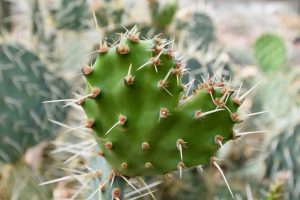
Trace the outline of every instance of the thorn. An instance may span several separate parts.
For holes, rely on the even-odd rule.
[[[246,119],[252,116],[263,114],[268,113],[268,111],[261,111],[259,112],[246,114],[241,116],[242,119]]]
[[[109,48],[107,45],[107,42],[105,41],[103,42],[101,42],[97,50],[98,53],[104,53],[108,52]]]
[[[194,118],[197,119],[199,119],[213,113],[218,112],[226,109],[215,109],[215,110],[204,112],[203,112],[200,110],[196,110],[194,114]]]
[[[148,150],[150,147],[149,143],[147,142],[143,142],[142,145],[142,150]]]
[[[223,86],[220,92],[224,95],[230,94],[234,92],[234,90],[229,86],[225,86],[224,88]]]
[[[264,131],[252,131],[239,133],[234,135],[236,137],[244,136],[247,135],[261,133],[265,133],[269,131],[265,130],[262,130]]]
[[[129,53],[130,51],[129,46],[127,44],[121,43],[117,46],[116,50],[118,54],[124,55]]]
[[[160,59],[156,57],[152,57],[151,59],[150,57],[150,62],[155,68],[156,72],[158,72],[157,69],[157,65],[158,67],[161,63]]]
[[[130,64],[128,72],[124,79],[124,83],[127,85],[132,85],[134,82],[134,76],[131,75],[132,64]]]
[[[180,152],[180,157],[182,162],[183,160],[183,152],[182,147],[186,147],[184,145],[187,143],[182,139],[178,139],[176,143],[177,148]]]
[[[173,94],[169,91],[166,89],[167,85],[167,82],[163,80],[159,80],[157,85],[159,89],[164,89],[169,95],[173,97]]]
[[[215,143],[220,145],[220,147],[224,146],[222,145],[223,137],[220,135],[216,135],[214,139]]]
[[[122,125],[121,126],[125,125],[125,124],[127,121],[127,117],[121,114],[119,114],[118,119],[118,121],[104,134],[106,135],[118,125]]]
[[[142,193],[134,187],[131,182],[124,177],[125,176],[120,175],[120,177],[122,177],[132,188],[140,194]]]
[[[108,150],[111,150],[113,146],[112,142],[111,141],[107,141],[105,144],[105,148]]]
[[[235,199],[230,187],[224,174],[222,170],[216,161],[217,161],[217,158],[216,157],[212,157],[211,159],[211,163],[216,167],[222,176],[226,184],[231,195],[233,199]]]
[[[181,161],[180,161],[177,166],[178,170],[179,170],[180,178],[181,180],[182,176],[182,172],[183,168],[186,168],[184,163]]]
[[[242,81],[239,87],[238,91],[235,97],[235,99],[238,99],[239,94],[243,83]]]
[[[243,102],[245,100],[240,100],[237,98],[233,98],[232,100],[236,105],[240,106]]]
[[[145,63],[136,70],[137,71],[141,69],[150,64],[151,64],[151,61],[149,61]]]
[[[203,171],[203,167],[204,166],[200,165],[196,167],[200,170],[201,174],[204,170]]]
[[[259,85],[263,82],[261,81],[256,84],[245,93],[240,97],[237,99],[241,101],[252,91]]]
[[[150,188],[144,180],[143,178],[139,178],[139,179],[143,184],[146,188],[153,199],[153,200],[157,200],[156,199],[152,192]]]
[[[93,68],[91,66],[87,65],[84,66],[84,68],[83,66],[81,70],[83,75],[86,76],[87,76],[93,72]]]
[[[114,176],[115,178],[116,170],[115,171],[114,169],[110,171],[108,178],[109,181],[113,182]]]
[[[138,30],[136,26],[134,26],[129,33],[128,37],[130,41],[135,42],[133,43],[138,43],[139,42],[139,38],[140,32],[138,32]]]

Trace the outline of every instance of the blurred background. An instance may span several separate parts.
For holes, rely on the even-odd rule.
[[[74,127],[78,127],[84,118],[83,112],[75,105],[67,104],[80,94],[84,94],[84,80],[80,72],[81,67],[94,62],[96,50],[101,40],[106,39],[110,45],[117,40],[118,34],[137,25],[141,31],[141,37],[150,37],[162,33],[167,38],[175,40],[175,49],[183,55],[190,73],[183,76],[183,82],[188,83],[194,80],[200,84],[202,76],[212,75],[216,70],[221,70],[224,78],[238,87],[242,84],[244,92],[261,80],[262,82],[243,104],[244,113],[258,113],[254,116],[248,117],[240,128],[244,130],[267,130],[267,133],[247,135],[245,139],[226,143],[217,156],[223,159],[221,166],[227,178],[236,199],[244,199],[293,200],[300,199],[300,13],[300,0],[294,0],[112,0],[0,0],[0,190],[0,200],[19,199],[25,200],[62,199],[100,199],[97,195],[92,195],[102,181],[100,177],[79,176],[92,170],[102,169],[106,174],[109,167],[97,154],[97,149],[91,145],[92,137],[80,128],[69,131]],[[232,199],[223,178],[216,169],[209,166],[203,166],[203,171],[194,169],[184,171],[183,178],[146,177],[158,191],[154,193],[156,198],[165,200]],[[128,188],[124,199],[134,199],[135,193]],[[55,180],[65,176],[62,180],[41,186],[38,184],[51,180]],[[65,101],[51,102],[51,100],[65,99]],[[151,195],[138,199],[152,199]],[[95,18],[98,24],[98,30],[95,24]]]

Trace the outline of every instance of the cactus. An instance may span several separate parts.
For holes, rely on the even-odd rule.
[[[122,23],[122,18],[124,14],[124,6],[122,0],[115,0],[117,1],[112,1],[104,2],[106,1],[95,2],[95,5],[92,5],[92,9],[95,11],[95,15],[99,26],[104,27],[114,24],[118,24],[118,25]]]
[[[86,0],[76,0],[71,2],[67,0],[61,0],[61,3],[58,9],[52,11],[52,13],[58,29],[75,30],[82,30],[87,28],[89,19],[88,5]]]
[[[275,71],[285,63],[286,59],[286,50],[284,42],[280,37],[275,34],[271,33],[266,33],[262,35],[255,41],[253,48],[254,48],[254,55],[258,63],[262,70],[263,71],[267,73],[270,73]]]
[[[26,199],[43,200],[50,199],[49,194],[46,188],[42,188],[37,185],[37,182],[40,181],[38,177],[32,173],[32,169],[26,165],[22,162],[18,162],[13,164],[4,164],[0,162],[0,192],[1,190],[0,197],[1,200],[14,199]]]
[[[247,95],[256,85],[243,95],[236,94],[232,95],[236,90],[227,82],[215,75],[205,78],[201,84],[195,87],[192,94],[187,95],[187,88],[181,84],[181,79],[185,71],[185,64],[173,49],[167,47],[171,42],[158,36],[151,39],[140,39],[138,29],[135,27],[121,36],[118,43],[109,47],[105,41],[101,43],[97,51],[97,57],[92,66],[87,65],[82,68],[82,72],[86,80],[86,94],[73,102],[82,106],[88,118],[79,128],[83,127],[92,133],[100,149],[98,155],[104,158],[111,165],[113,177],[107,178],[106,183],[110,180],[130,178],[134,177],[159,175],[169,173],[178,170],[181,177],[184,169],[210,163],[220,171],[218,160],[215,156],[222,144],[246,134],[257,133],[262,131],[242,133],[237,133],[233,130],[234,126],[242,120],[236,112]],[[60,180],[55,180],[42,183],[43,185],[55,182]],[[122,192],[117,188],[118,193]]]
[[[58,107],[52,104],[45,106],[41,103],[49,98],[56,99],[64,97],[68,90],[68,86],[62,79],[55,77],[52,73],[48,72],[44,65],[36,55],[28,51],[21,46],[16,45],[0,44],[0,57],[1,69],[0,83],[1,81],[0,96],[1,111],[0,120],[0,133],[2,138],[0,142],[0,160],[6,162],[15,162],[21,157],[28,148],[44,140],[53,136],[55,126],[48,123],[48,119],[63,120],[66,115],[66,111],[58,112]]]
[[[285,199],[300,199],[300,193],[299,182],[300,178],[299,159],[300,148],[299,147],[300,126],[299,124],[295,127],[290,129],[283,132],[272,138],[271,142],[269,146],[269,150],[270,154],[267,157],[266,161],[267,168],[266,172],[266,176],[274,180],[280,171],[286,173],[288,177],[284,184],[281,185],[286,188],[286,192],[281,192],[284,193]]]
[[[210,16],[207,14],[203,12],[196,12],[193,14],[192,21],[194,23],[190,23],[188,28],[188,32],[191,34],[189,36],[195,41],[200,42],[198,48],[201,49],[207,50],[208,49],[210,44],[214,41],[215,37],[214,32],[214,25],[212,20]]]
[[[239,103],[237,99],[233,101],[230,97],[234,90],[223,83],[215,83],[209,80],[197,88],[192,96],[181,99],[182,88],[180,80],[184,65],[176,59],[173,51],[166,49],[162,39],[156,38],[152,40],[139,40],[137,33],[133,32],[125,34],[118,45],[111,48],[104,46],[100,47],[100,52],[93,67],[83,67],[83,72],[86,76],[87,84],[87,96],[91,97],[82,101],[82,106],[88,117],[86,126],[93,129],[97,141],[103,151],[103,155],[116,170],[124,175],[131,177],[145,175],[163,174],[180,168],[197,166],[202,163],[209,163],[210,159],[219,148],[218,140],[227,141],[235,137],[232,132],[232,128],[237,121],[230,113],[236,113]],[[190,148],[181,148],[186,146]]]
[[[12,27],[12,22],[10,21],[11,13],[10,14],[11,10],[11,2],[9,1],[3,0],[5,1],[0,1],[0,30],[5,29],[7,30],[5,31],[11,31]],[[0,33],[1,35],[1,30]]]
[[[164,4],[160,4],[158,0],[148,0],[151,13],[152,22],[157,28],[162,29],[166,28],[167,27],[171,24],[178,7],[178,1],[176,0],[170,0],[168,1]]]

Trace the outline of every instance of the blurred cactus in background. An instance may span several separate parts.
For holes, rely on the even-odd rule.
[[[14,162],[20,158],[28,148],[35,145],[48,138],[53,137],[54,131],[56,126],[49,123],[48,119],[63,121],[67,112],[59,112],[58,106],[53,104],[44,106],[40,103],[50,98],[55,99],[63,98],[68,92],[68,86],[64,81],[48,71],[44,65],[37,56],[18,45],[13,45],[1,44],[0,49],[1,76],[0,101],[1,105],[5,105],[1,109],[1,127],[0,132],[2,136],[0,155],[0,159],[5,162]]]
[[[67,0],[60,0],[60,3],[58,8],[51,11],[57,28],[59,29],[72,30],[82,30],[88,28],[88,23],[90,15],[89,14],[88,5],[86,0],[75,0],[71,1]]]
[[[1,113],[0,118],[0,132],[1,136],[0,149],[0,161],[8,164],[1,164],[1,169],[2,179],[0,179],[1,191],[6,191],[6,194],[2,194],[4,199],[14,198],[19,199],[21,195],[24,198],[46,199],[46,196],[40,196],[47,194],[45,188],[39,188],[36,184],[40,181],[36,176],[24,162],[24,156],[27,149],[42,142],[47,139],[53,138],[56,130],[57,126],[49,122],[48,119],[63,121],[66,116],[66,111],[60,112],[57,105],[42,105],[42,102],[50,98],[55,99],[64,98],[68,92],[69,88],[65,81],[49,72],[41,61],[36,55],[19,45],[0,44],[1,83],[0,92]]]
[[[9,1],[3,0],[1,1],[0,2],[0,30],[10,31],[11,31],[12,27],[11,18],[10,20],[11,10],[11,2]],[[1,35],[1,31],[0,32]]]
[[[300,126],[298,123],[296,126],[289,129],[285,130],[272,138],[269,146],[268,153],[266,161],[267,167],[266,172],[266,176],[271,180],[276,180],[280,174],[286,174],[279,182],[282,182],[282,188],[279,192],[283,196],[280,198],[270,198],[273,199],[300,199],[300,187],[299,183],[300,177],[299,162],[300,148],[299,144],[300,138]],[[272,193],[268,195],[274,196],[274,189],[270,189]],[[278,193],[277,188],[275,193]],[[273,188],[275,187],[273,183]],[[276,182],[278,185],[278,181]]]
[[[262,71],[269,73],[273,72],[277,70],[285,64],[286,58],[286,48],[283,39],[281,38],[275,34],[269,33],[264,33],[266,34],[261,35],[256,41],[254,45],[254,54],[259,66],[261,67]]]

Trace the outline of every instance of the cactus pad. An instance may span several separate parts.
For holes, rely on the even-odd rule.
[[[44,106],[42,102],[48,99],[55,99],[62,98],[68,89],[67,84],[61,79],[56,77],[45,69],[45,67],[36,55],[26,50],[22,46],[17,46],[2,44],[0,47],[0,106],[0,134],[1,138],[0,143],[0,161],[13,162],[20,158],[28,147],[35,145],[45,139],[53,136],[53,130],[54,126],[48,122],[48,118],[61,121],[66,116],[66,112],[59,111],[57,106],[53,105]]]
[[[282,38],[274,34],[270,33],[266,33],[262,35],[255,41],[254,48],[254,54],[257,61],[263,71],[268,73],[276,71],[277,69],[283,65],[286,60],[286,50],[284,42]]]
[[[83,67],[82,71],[86,79],[86,97],[79,102],[85,111],[88,118],[85,125],[93,134],[102,151],[100,153],[111,165],[116,172],[129,177],[148,175],[164,174],[176,170],[209,163],[220,147],[220,143],[236,138],[233,132],[233,125],[239,121],[236,112],[242,100],[231,97],[234,91],[229,84],[211,77],[206,79],[203,83],[194,88],[192,95],[185,96],[186,91],[181,83],[181,78],[184,72],[184,64],[178,57],[174,50],[167,47],[169,42],[157,36],[153,39],[143,40],[139,39],[136,28],[121,36],[119,44],[108,48],[104,43],[99,47],[97,59],[92,66]]]

